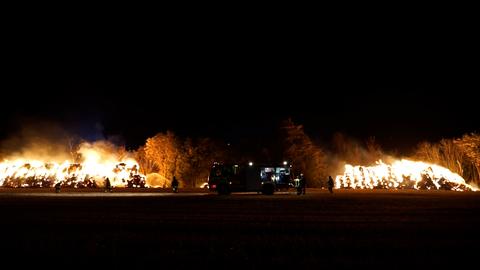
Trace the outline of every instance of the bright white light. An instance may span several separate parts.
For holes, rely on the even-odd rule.
[[[289,162],[285,161],[284,160],[283,165],[287,165],[288,163]]]
[[[253,166],[253,162],[249,162],[249,164],[248,162],[249,166]]]

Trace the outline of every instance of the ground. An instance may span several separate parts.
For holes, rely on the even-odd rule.
[[[24,263],[69,265],[73,260],[77,265],[106,264],[113,266],[137,266],[176,264],[179,268],[204,267],[253,269],[276,266],[302,268],[337,267],[403,268],[408,267],[465,266],[474,262],[480,242],[480,194],[472,192],[432,191],[369,191],[337,190],[333,195],[324,190],[308,189],[305,196],[284,192],[271,196],[243,193],[221,196],[206,193],[202,190],[182,190],[177,195],[164,190],[148,190],[137,191],[116,189],[113,193],[88,190],[63,190],[58,194],[46,189],[0,189],[1,234],[0,259],[26,258],[17,262]]]

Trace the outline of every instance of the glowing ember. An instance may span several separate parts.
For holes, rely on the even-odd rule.
[[[394,162],[391,165],[383,163],[381,160],[376,162],[377,165],[368,167],[362,166],[345,165],[345,171],[343,175],[338,175],[335,180],[335,184],[336,188],[347,188],[372,189],[376,188],[389,189],[401,189],[405,188],[424,189],[438,189],[460,191],[476,191],[476,188],[466,184],[465,180],[459,175],[443,167],[437,165],[401,159]]]

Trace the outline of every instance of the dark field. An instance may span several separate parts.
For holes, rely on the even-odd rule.
[[[0,257],[4,263],[68,266],[95,265],[124,266],[153,266],[158,269],[174,264],[179,267],[212,268],[262,268],[275,266],[307,268],[372,266],[376,268],[425,267],[465,266],[475,263],[480,245],[480,197],[479,193],[408,191],[337,191],[334,195],[322,190],[307,190],[306,197],[285,193],[269,196],[250,194],[236,194],[225,196],[206,194],[199,190],[182,191],[178,194],[146,191],[135,193],[117,190],[110,194],[89,191],[53,193],[49,190],[1,189],[0,194]]]

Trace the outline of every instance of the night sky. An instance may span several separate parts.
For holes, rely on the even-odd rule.
[[[134,45],[112,46],[83,41],[72,46],[30,50],[26,47],[19,48],[8,63],[2,84],[2,96],[0,138],[7,138],[29,123],[54,122],[70,132],[88,139],[115,138],[131,148],[141,145],[147,137],[169,129],[184,137],[208,136],[232,143],[247,142],[258,147],[270,140],[282,120],[291,116],[296,123],[304,124],[308,135],[326,143],[337,130],[361,141],[373,135],[388,150],[408,151],[422,140],[437,140],[443,137],[459,136],[466,132],[479,131],[477,100],[472,93],[478,89],[470,71],[458,67],[457,62],[436,58],[432,52],[426,58],[421,49],[398,50],[402,46],[362,50],[368,46],[352,49],[346,44],[342,45],[331,43],[326,47],[317,47],[310,43],[283,42],[239,41],[233,45],[229,43],[204,43],[201,39],[189,42],[171,42],[162,47]]]

